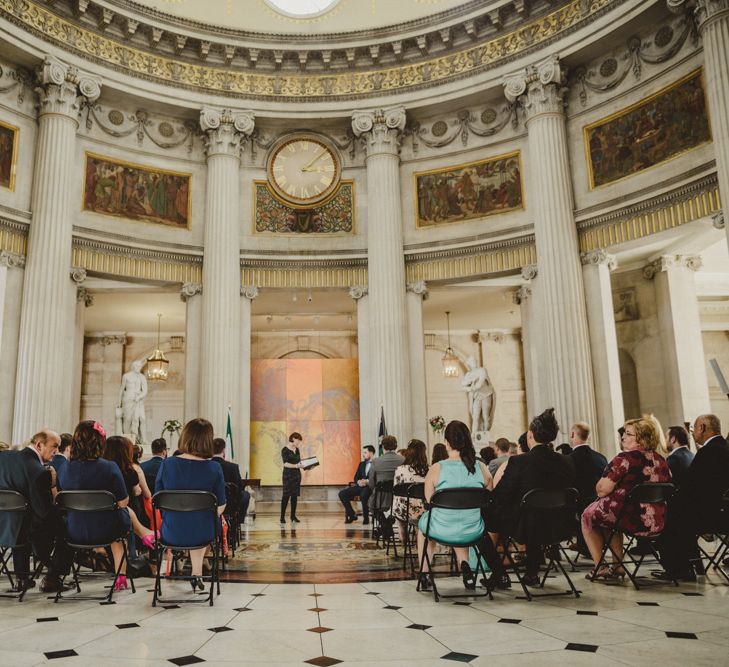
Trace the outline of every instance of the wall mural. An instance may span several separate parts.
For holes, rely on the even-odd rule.
[[[648,98],[584,128],[584,136],[591,189],[613,182],[663,162],[711,140],[711,133],[705,99],[702,73],[699,69]]]
[[[191,174],[167,171],[109,159],[87,152],[83,201],[83,210],[109,215],[184,228],[189,228],[191,205]]]
[[[281,450],[291,432],[298,431],[303,435],[302,457],[317,456],[321,465],[303,474],[303,483],[310,485],[334,484],[344,485],[351,480],[360,458],[358,375],[358,359],[252,359],[251,378],[251,415],[250,432],[251,454],[251,478],[261,478],[263,485],[281,485],[282,466]]]
[[[312,207],[303,208],[294,208],[277,198],[265,181],[254,181],[254,217],[255,231],[288,234],[313,234],[350,233],[354,231],[354,181],[343,181],[330,199],[323,203]]]
[[[19,129],[16,127],[0,121],[0,186],[14,191],[17,152]]]
[[[523,208],[520,156],[518,152],[444,169],[438,169],[414,174],[414,184],[417,204],[416,223],[419,228],[436,224],[457,222],[496,214]]]

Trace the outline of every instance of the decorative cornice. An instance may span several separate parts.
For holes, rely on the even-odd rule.
[[[0,253],[0,267],[9,268],[25,268],[25,256],[18,253],[2,250]]]
[[[677,13],[681,13],[689,11],[693,12],[699,32],[703,34],[704,30],[712,23],[722,17],[726,20],[729,20],[729,0],[667,0],[667,5],[670,10]]]
[[[617,266],[617,259],[615,255],[611,254],[604,248],[603,248],[581,253],[580,257],[582,265],[606,265],[610,271],[614,270]]]
[[[647,265],[643,269],[643,276],[648,280],[652,280],[657,273],[666,271],[676,268],[686,268],[694,272],[699,270],[702,265],[702,258],[698,255],[677,255],[664,255]]]
[[[246,298],[251,301],[257,298],[259,294],[259,290],[258,286],[254,285],[242,285],[240,289],[240,295]]]
[[[198,282],[194,283],[189,282],[183,284],[180,293],[180,297],[181,301],[186,302],[194,296],[202,294],[202,284]]]

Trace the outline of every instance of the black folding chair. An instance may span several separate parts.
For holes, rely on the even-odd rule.
[[[9,566],[12,556],[12,549],[26,549],[30,552],[32,547],[28,538],[27,523],[29,519],[29,504],[23,495],[18,492],[10,490],[0,490],[0,514],[11,515],[7,518],[16,518],[27,525],[22,526],[17,539],[14,543],[0,543],[0,577],[7,576],[11,590],[15,585],[13,576],[27,576],[31,582],[37,577],[42,567],[42,563],[37,561],[33,572],[15,572]],[[28,589],[25,588],[16,592],[0,594],[0,597],[9,598],[17,598],[20,603]]]
[[[119,510],[115,497],[111,492],[104,490],[76,490],[59,492],[56,497],[55,502],[62,514],[67,520],[69,513],[84,513],[107,514],[111,526],[116,519],[115,513]],[[81,566],[76,560],[79,552],[90,551],[100,548],[105,548],[109,549],[114,542],[120,542],[123,546],[123,554],[108,593],[105,597],[76,595],[71,598],[63,598],[62,594],[64,581],[67,575],[62,575],[61,584],[55,597],[54,602],[64,599],[83,600],[101,600],[111,604],[117,581],[121,573],[121,569],[128,560],[128,533],[120,537],[98,543],[84,543],[72,541],[66,536],[65,541],[72,553],[71,572],[77,593],[81,593],[79,574]],[[130,572],[126,574],[132,589],[132,594],[136,592],[134,580]]]
[[[428,513],[426,521],[425,544],[420,560],[420,574],[416,590],[420,591],[424,574],[432,587],[435,601],[439,601],[440,597],[449,598],[472,597],[487,597],[494,599],[489,588],[482,594],[473,593],[449,595],[440,595],[437,589],[433,572],[433,564],[428,555],[428,540],[433,539],[430,535],[431,520],[433,510],[440,510],[453,513],[452,520],[454,524],[458,526],[459,518],[456,513],[468,510],[479,510],[483,515],[483,511],[491,503],[491,494],[486,488],[453,488],[436,491],[427,504]],[[482,565],[482,558],[478,545],[482,538],[483,533],[476,539],[466,543],[456,541],[448,542],[439,538],[437,542],[445,546],[452,547],[474,548],[477,559],[477,564],[475,576],[477,582],[486,575],[485,571]],[[424,573],[423,568],[427,562],[428,571]]]
[[[387,543],[387,555],[389,555],[390,544],[392,544],[395,558],[399,558],[397,550],[397,545],[399,533],[394,528],[398,520],[394,512],[395,498],[406,498],[406,516],[408,516],[409,504],[408,490],[412,484],[408,482],[393,485],[390,511],[391,523],[393,528],[390,532]],[[407,552],[407,528],[405,532],[406,537],[403,546],[405,551],[403,563],[403,567],[405,567],[405,555]]]
[[[607,564],[607,553],[610,552],[615,560],[615,564],[622,567],[636,590],[640,589],[637,580],[637,574],[647,554],[646,549],[660,562],[660,558],[656,548],[656,543],[661,533],[646,536],[619,529],[628,507],[634,507],[638,504],[666,504],[675,491],[675,486],[669,483],[644,482],[635,486],[628,494],[622,509],[617,517],[616,522],[604,544],[598,564],[593,570],[590,580],[593,581],[602,567]],[[624,549],[624,554],[622,558],[614,550],[611,545],[612,538],[621,533],[635,541],[636,547],[641,548],[642,554],[638,560],[631,556],[629,549]],[[627,561],[635,566],[632,572]],[[674,586],[679,586],[677,579],[673,579]],[[661,582],[652,582],[656,584]]]
[[[236,483],[228,482],[225,484],[226,504],[224,515],[228,524],[228,544],[232,555],[234,556],[236,548],[239,545],[240,537],[241,500],[240,491]]]
[[[723,562],[729,553],[729,493],[722,498],[718,513],[714,522],[702,527],[698,534],[701,535],[713,534],[718,541],[717,545],[712,554],[708,553],[699,543],[699,549],[702,555],[699,560],[703,563],[704,559],[706,563],[704,566],[705,570],[712,568],[720,573],[725,580],[729,583],[729,573],[725,570]]]
[[[393,492],[393,480],[376,482],[373,494],[373,505],[372,509],[373,531],[376,537],[376,542],[377,546],[385,546],[389,544],[389,539],[392,535],[392,524],[385,515],[385,511],[391,508]]]
[[[415,577],[415,569],[417,562],[417,543],[418,519],[410,519],[409,513],[411,501],[418,500],[425,503],[424,490],[424,483],[419,483],[412,483],[408,485],[406,500],[406,515],[408,518],[405,531],[406,540],[405,538],[403,561],[403,569],[407,569],[408,562],[410,566],[411,577]]]
[[[209,514],[213,536],[213,540],[202,544],[171,544],[161,535],[156,544],[156,562],[157,570],[152,604],[153,608],[162,597],[161,580],[162,561],[165,549],[173,555],[170,570],[173,574],[165,575],[164,579],[192,581],[192,576],[175,575],[176,562],[181,556],[180,552],[211,547],[212,553],[211,574],[201,578],[210,582],[210,591],[208,596],[204,598],[180,599],[165,599],[164,603],[191,603],[208,602],[211,607],[214,602],[214,593],[220,594],[219,567],[220,536],[217,497],[209,491],[189,490],[164,490],[156,493],[152,499],[153,508],[162,512],[179,513],[195,512]],[[156,525],[157,513],[153,511],[154,527],[155,532],[161,528]]]

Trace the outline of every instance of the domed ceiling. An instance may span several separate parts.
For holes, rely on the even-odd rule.
[[[136,5],[184,20],[211,25],[224,26],[229,29],[267,33],[320,34],[363,31],[415,21],[450,10],[461,5],[474,5],[473,1],[455,0],[139,0],[130,1],[122,0],[111,4],[120,4],[130,8]]]

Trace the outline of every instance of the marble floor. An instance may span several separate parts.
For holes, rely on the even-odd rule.
[[[520,598],[518,589],[496,593],[493,601],[483,598],[463,598],[435,603],[431,593],[416,593],[414,581],[365,581],[346,583],[224,583],[212,609],[205,604],[151,606],[151,579],[137,579],[137,592],[123,591],[112,605],[69,599],[56,605],[35,589],[21,602],[0,598],[0,665],[8,667],[44,664],[79,666],[131,667],[200,664],[206,667],[240,665],[346,665],[400,667],[432,667],[460,663],[488,666],[515,665],[662,665],[729,665],[729,587],[714,575],[677,587],[660,585],[636,592],[629,584],[608,585],[587,582],[579,572],[575,575],[582,597],[549,597],[528,602]],[[308,520],[311,528],[341,530],[341,522],[332,517]],[[192,597],[189,586],[179,581],[163,587],[168,596]],[[441,593],[464,593],[460,579],[442,579]],[[103,592],[104,581],[82,583],[86,595]],[[549,578],[547,586],[552,592],[564,590],[563,580]],[[271,530],[264,518],[254,530]],[[337,569],[335,560],[330,565],[334,581]],[[302,535],[307,522],[296,528]]]

